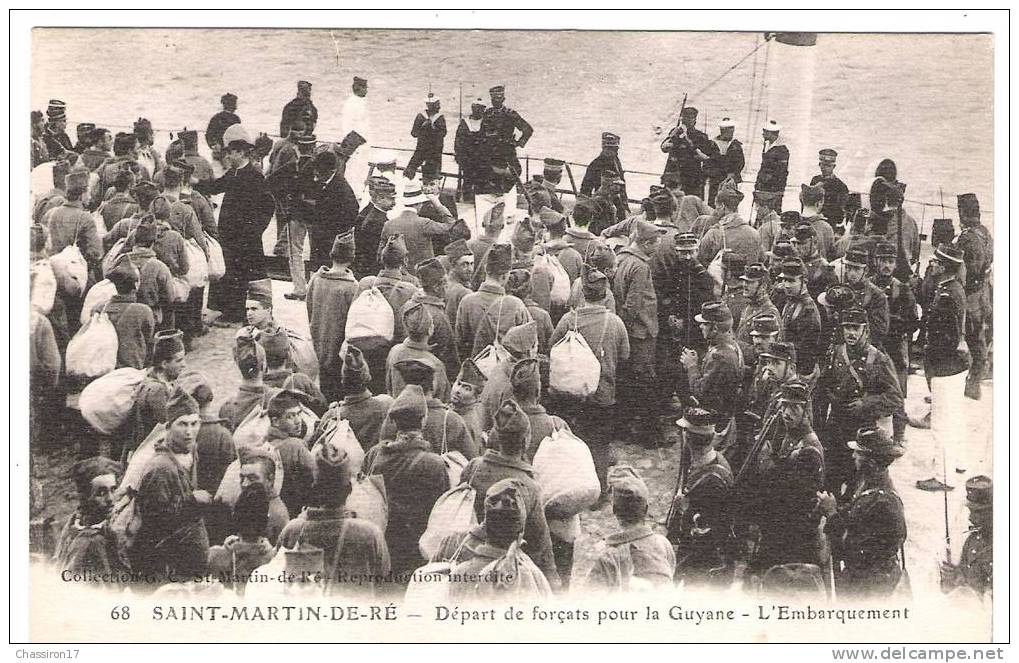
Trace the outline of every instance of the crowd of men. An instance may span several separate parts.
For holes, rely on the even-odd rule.
[[[58,290],[32,309],[32,447],[75,440],[82,460],[74,468],[82,503],[60,534],[56,557],[63,569],[144,574],[158,583],[225,571],[240,592],[246,575],[282,554],[288,567],[323,571],[327,591],[402,592],[415,570],[430,562],[451,562],[454,595],[480,597],[506,590],[504,579],[483,571],[516,554],[538,569],[523,592],[538,596],[569,588],[581,516],[548,510],[531,462],[554,431],[568,430],[587,443],[603,493],[595,508],[609,501],[620,529],[601,543],[586,585],[613,591],[673,585],[890,595],[904,587],[906,518],[888,466],[906,452],[904,397],[913,357],[919,357],[933,396],[929,426],[944,437],[945,412],[965,397],[978,398],[987,370],[992,245],[974,194],[958,196],[960,236],[938,246],[920,277],[920,238],[892,164],[880,169],[866,206],[835,174],[836,151],[819,150],[819,174],[800,187],[797,211],[786,204],[788,152],[776,121],[766,124],[750,223],[739,213],[745,156],[727,117],[714,140],[696,129],[697,110],[687,107],[663,144],[666,171],[635,210],[628,201],[617,135],[607,132],[573,203],[557,190],[565,162],[546,158],[543,174],[524,184],[516,154],[534,132],[495,86],[488,108],[479,98],[456,130],[455,151],[464,196],[520,190],[527,210],[512,220],[501,202],[486,211],[473,237],[441,182],[445,127],[439,99],[429,94],[411,129],[418,145],[401,175],[395,160],[370,158],[370,176],[356,177],[349,168],[367,151],[363,107],[368,81],[355,77],[349,107],[356,110],[340,143],[325,142],[313,133],[319,116],[306,80],[282,112],[280,141],[246,131],[230,93],[205,134],[223,175],[197,151],[198,132],[182,130],[163,155],[152,148],[152,125],[141,118],[130,134],[79,124],[76,146],[65,133],[67,105],[53,99],[45,113],[32,113],[32,167],[51,163],[52,189],[34,200],[32,224],[33,302],[43,262],[75,244],[87,263],[89,285],[108,280],[116,292],[104,306],[120,341],[116,365],[146,371],[126,423],[110,433],[92,429],[63,399],[83,387],[62,369],[69,342],[79,330],[84,294]],[[226,272],[209,286],[208,307],[220,313],[215,324],[238,327],[232,352],[242,383],[215,411],[213,383],[186,356],[205,333],[203,286],[175,296],[173,281],[189,273],[187,242],[210,259],[211,238],[220,244]],[[261,238],[273,216],[292,271],[291,299],[305,301],[315,359],[309,364],[295,349],[296,333],[275,321]],[[652,448],[675,444],[678,424],[678,476],[663,535],[649,518],[649,487],[624,457],[613,459],[609,443],[625,439]],[[945,567],[946,578],[980,592],[990,590],[990,481],[976,476],[966,484],[976,532],[959,567]],[[571,333],[582,336],[601,369],[596,387],[586,398],[550,391],[553,348]],[[476,527],[450,536],[429,560],[418,546],[435,502],[448,490],[466,484],[475,491]],[[351,307],[368,291],[380,293],[392,310],[391,334],[349,337]],[[384,529],[346,502],[370,477],[381,477],[389,513]],[[365,458],[359,464],[320,440],[346,420]],[[133,453],[155,436],[152,455],[126,486]],[[125,499],[141,523],[128,537],[116,524]],[[264,413],[269,425],[252,436],[251,415]],[[301,256],[306,234],[310,239],[310,265]],[[452,451],[466,463],[451,470]]]

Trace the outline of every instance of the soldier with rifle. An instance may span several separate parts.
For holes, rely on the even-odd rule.
[[[698,585],[728,586],[732,580],[729,550],[730,493],[733,485],[732,471],[724,456],[715,449],[717,437],[715,426],[716,413],[692,406],[676,424],[682,429],[682,445],[679,451],[681,461],[677,487],[667,520],[667,538],[677,547],[676,568],[676,581],[683,580],[686,587]]]
[[[990,323],[992,315],[990,288],[990,273],[993,256],[993,242],[987,228],[981,224],[979,203],[975,194],[967,193],[958,196],[957,204],[962,231],[956,242],[956,247],[962,250],[965,266],[964,288],[966,295],[965,337],[967,346],[972,357],[972,365],[967,379],[965,396],[978,400],[981,394],[981,384],[987,365],[987,344],[985,334],[985,323]]]
[[[820,514],[816,509],[817,493],[822,488],[825,471],[825,452],[811,424],[810,411],[810,393],[807,383],[794,377],[781,385],[776,407],[770,408],[755,446],[751,451],[737,476],[737,486],[750,486],[743,516],[760,530],[760,539],[755,555],[750,561],[750,570],[761,575],[773,566],[790,563],[821,564],[822,541],[819,530]],[[790,355],[786,349],[774,354]]]
[[[843,595],[889,596],[905,576],[903,545],[907,534],[903,506],[889,475],[888,466],[904,452],[886,433],[874,427],[861,428],[847,445],[851,451],[856,471],[851,489],[841,501],[827,492],[818,492],[819,510],[827,518],[826,531],[831,542],[833,567],[837,590]]]
[[[951,562],[949,533],[947,526],[947,501],[946,505],[946,545],[948,557],[941,565],[941,586],[943,591],[948,592],[964,586],[979,595],[991,592],[993,579],[993,520],[992,481],[989,477],[981,475],[970,478],[966,483],[967,506],[969,510],[970,525],[958,565]]]

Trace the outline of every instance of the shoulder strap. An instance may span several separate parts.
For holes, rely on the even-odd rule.
[[[604,344],[604,340],[607,329],[607,327],[610,317],[610,312],[606,309],[604,309],[603,322],[602,328],[599,340],[598,351],[603,358],[605,354]]]
[[[442,454],[448,453],[447,432],[447,427],[448,419],[450,411],[448,407],[444,411],[442,434],[441,453]]]
[[[335,576],[338,569],[340,557],[347,533],[348,519],[344,516],[341,520],[340,532],[338,538],[336,548],[329,573],[324,580],[323,587],[323,595],[327,592],[332,580]]]

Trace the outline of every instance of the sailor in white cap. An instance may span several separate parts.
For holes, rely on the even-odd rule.
[[[454,142],[454,154],[461,173],[461,189],[465,201],[473,200],[475,183],[478,178],[478,171],[481,165],[480,154],[484,138],[481,127],[482,119],[486,106],[483,99],[477,97],[471,104],[471,111],[469,115],[461,119],[456,132]]]
[[[425,109],[415,116],[411,131],[411,136],[417,139],[416,149],[410,159],[404,173],[405,177],[413,179],[422,166],[431,167],[441,172],[442,153],[444,141],[447,131],[444,117],[440,111],[440,97],[430,92],[424,100]]]
[[[708,196],[708,205],[714,206],[715,197],[722,182],[727,179],[731,179],[737,185],[742,182],[742,171],[745,166],[745,159],[743,147],[740,141],[734,138],[735,122],[729,117],[723,117],[718,126],[719,134],[712,140],[718,148],[718,154],[707,165],[709,181]]]
[[[763,144],[762,159],[755,185],[755,191],[769,192],[776,195],[775,207],[781,210],[781,200],[788,179],[789,150],[780,138],[781,125],[774,119],[770,119],[762,128]]]

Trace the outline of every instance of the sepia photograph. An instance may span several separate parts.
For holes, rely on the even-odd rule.
[[[1008,64],[1007,12],[945,12],[926,30],[920,12],[847,12],[804,20],[793,12],[758,12],[731,28],[682,20],[671,12],[599,12],[588,20],[523,12],[299,12],[291,26],[264,12],[193,12],[145,15],[36,13],[19,20],[28,60],[12,75],[11,128],[30,115],[29,154],[11,148],[11,218],[25,219],[11,239],[13,357],[29,347],[27,373],[11,368],[11,393],[24,392],[25,411],[12,406],[12,472],[11,575],[25,576],[24,643],[409,642],[991,643],[1007,641],[994,609],[1007,609],[1007,534],[994,539],[994,502],[1008,510],[1007,394],[1008,349],[994,372],[994,306],[1006,286],[1008,192],[994,183],[1007,172],[1007,98],[996,95],[999,58]],[[995,298],[995,240],[1005,271]]]

